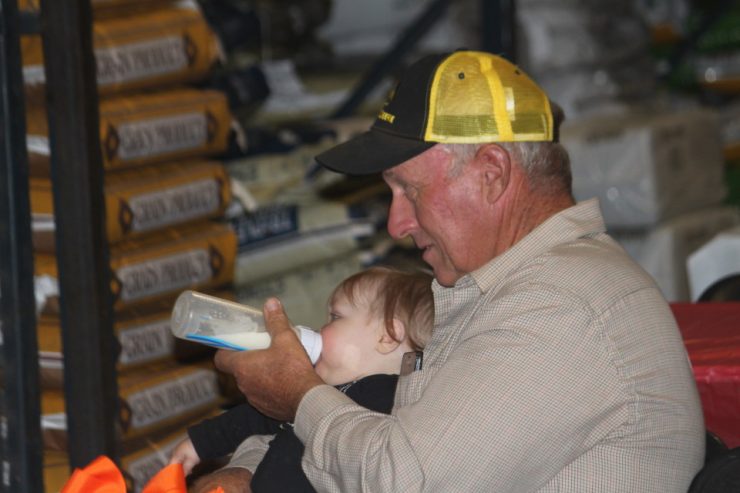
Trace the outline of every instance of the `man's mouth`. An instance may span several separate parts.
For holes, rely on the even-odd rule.
[[[427,257],[430,253],[432,250],[433,246],[431,244],[420,247],[422,254],[422,258],[426,261],[428,261]]]

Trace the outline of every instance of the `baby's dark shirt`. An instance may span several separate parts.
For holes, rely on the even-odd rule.
[[[243,440],[252,435],[275,434],[263,459],[254,473],[251,485],[253,493],[276,492],[315,492],[301,469],[301,463],[304,447],[293,431],[292,424],[275,420],[262,414],[246,402],[237,406],[216,417],[208,419],[189,428],[188,434],[201,460],[219,458],[233,452]],[[368,376],[352,383],[336,386],[358,404],[368,409],[387,414],[392,410],[398,375],[379,374]]]

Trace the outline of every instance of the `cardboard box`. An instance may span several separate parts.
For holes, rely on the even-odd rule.
[[[692,110],[647,114],[641,113],[586,119],[563,125],[560,139],[570,154],[573,177],[573,191],[577,200],[598,196],[607,226],[612,230],[643,230],[680,214],[721,203],[725,193],[723,148],[721,140],[718,115],[713,112],[698,109]]]
[[[222,401],[217,374],[211,362],[197,365],[158,364],[119,374],[118,383],[120,400],[119,413],[116,420],[121,439],[129,441],[169,430],[174,426],[180,427],[196,416],[218,408]],[[61,390],[47,390],[42,391],[41,401],[42,419],[42,431],[45,447],[54,450],[67,450],[66,420],[64,394]]]
[[[115,243],[125,239],[138,237],[150,232],[222,215],[231,199],[229,180],[222,165],[216,162],[199,161],[177,164],[173,163],[106,174],[104,195],[106,215],[106,229],[109,242]],[[38,222],[41,226],[33,228],[36,251],[53,251],[53,246],[42,240],[41,233],[47,229],[42,226],[53,221],[54,206],[51,181],[43,178],[32,178],[30,182],[30,196],[34,225]]]
[[[208,290],[227,285],[233,280],[236,251],[236,238],[234,232],[227,226],[206,221],[154,233],[136,240],[126,240],[112,246],[110,250],[110,261],[112,273],[111,288],[114,299],[114,309],[118,311],[166,299],[172,300],[184,289]],[[38,253],[35,258],[35,275],[58,279],[56,257],[47,253]]]
[[[105,95],[166,86],[171,84],[196,81],[204,77],[210,70],[220,55],[217,39],[199,10],[190,6],[176,6],[138,15],[96,20],[93,24],[93,41],[97,70],[98,93]],[[45,83],[42,43],[39,35],[21,37],[24,80],[27,87],[38,88]]]
[[[190,158],[214,155],[224,152],[227,148],[232,124],[232,118],[225,95],[217,90],[176,89],[154,93],[117,97],[101,101],[99,109],[100,130],[103,164],[106,169],[118,169]],[[44,107],[31,107],[27,121],[27,145],[32,176],[49,176],[50,151],[46,113]]]

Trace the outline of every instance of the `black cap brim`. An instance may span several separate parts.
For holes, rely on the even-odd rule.
[[[370,130],[330,149],[316,156],[317,162],[328,169],[350,175],[364,175],[378,173],[402,163],[433,147],[436,143],[400,137],[377,129]]]

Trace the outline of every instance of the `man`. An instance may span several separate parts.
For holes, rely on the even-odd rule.
[[[306,444],[302,467],[317,491],[444,492],[578,492],[582,491],[685,492],[704,459],[704,429],[699,401],[683,345],[671,314],[656,285],[606,233],[596,200],[573,204],[568,156],[557,140],[558,123],[547,97],[525,74],[502,58],[481,52],[462,51],[425,57],[409,68],[369,132],[316,157],[323,166],[348,174],[381,173],[393,193],[387,227],[393,238],[411,237],[434,272],[435,328],[422,359],[413,357],[399,382],[392,416],[380,416],[356,405],[316,377],[277,300],[269,300],[264,309],[274,342],[266,351],[217,354],[216,365],[233,375],[250,402],[270,416],[294,421],[296,435]],[[220,478],[245,485],[253,468],[263,446],[257,436],[237,453]]]

